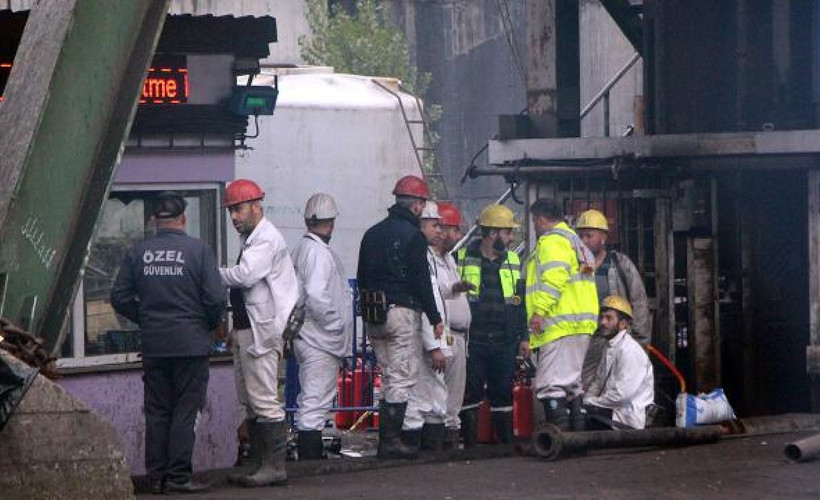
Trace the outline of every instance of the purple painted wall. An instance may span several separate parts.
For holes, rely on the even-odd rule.
[[[67,375],[58,383],[64,388],[112,423],[122,442],[132,476],[145,474],[144,457],[144,431],[142,370],[137,370],[120,371]],[[238,408],[232,363],[211,363],[207,402],[199,422],[193,465],[195,471],[228,467],[234,465],[237,450],[236,433],[238,422]]]
[[[232,150],[221,151],[189,149],[179,151],[163,150],[154,152],[144,151],[129,151],[123,155],[115,177],[115,183],[119,184],[148,183],[170,183],[223,182],[233,180],[234,176],[234,154]]]

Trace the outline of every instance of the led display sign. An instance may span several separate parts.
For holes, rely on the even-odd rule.
[[[143,106],[162,105],[172,105],[186,103],[189,95],[188,78],[185,56],[158,55],[153,60],[143,84],[139,103]],[[3,100],[2,92],[8,79],[12,66],[11,62],[0,59],[0,101]]]
[[[186,62],[185,56],[158,55],[154,58],[144,81],[140,100],[140,104],[146,105],[167,104],[179,104],[187,102],[188,94],[188,82]]]
[[[4,89],[10,73],[12,65],[10,61],[5,61],[0,58],[0,101],[3,101],[2,90]]]

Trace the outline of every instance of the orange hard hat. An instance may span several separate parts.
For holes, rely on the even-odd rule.
[[[247,179],[237,179],[229,184],[226,190],[225,199],[223,205],[226,208],[245,202],[264,199],[265,194],[255,182]]]
[[[406,196],[420,198],[426,200],[430,199],[430,192],[426,182],[422,179],[413,175],[408,175],[398,180],[394,188],[392,194],[396,196]]]
[[[461,226],[461,214],[457,206],[449,202],[438,202],[438,208],[441,219],[441,225],[448,226]]]

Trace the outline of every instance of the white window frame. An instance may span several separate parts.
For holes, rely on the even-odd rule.
[[[72,357],[61,358],[57,360],[57,368],[62,369],[85,369],[97,367],[108,367],[114,365],[127,365],[141,362],[142,358],[140,352],[85,356],[85,342],[86,328],[84,289],[84,269],[78,279],[80,280],[77,292],[71,306],[71,318],[69,335],[72,343]],[[222,215],[222,183],[176,183],[150,184],[146,183],[114,185],[110,193],[121,192],[174,190],[181,191],[213,191],[216,196],[215,216],[216,226],[215,230],[217,262],[222,263],[222,259],[224,232],[224,219]]]

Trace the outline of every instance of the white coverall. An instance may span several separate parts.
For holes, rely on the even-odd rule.
[[[284,420],[285,414],[282,403],[278,400],[278,366],[282,351],[282,335],[289,316],[298,299],[298,282],[285,241],[281,234],[269,220],[263,217],[250,235],[241,237],[241,256],[238,265],[219,269],[224,285],[234,288],[241,288],[251,328],[234,331],[233,345],[235,372],[238,397],[242,410],[246,413],[242,418],[256,417],[260,422],[276,422]]]
[[[447,388],[445,384],[444,373],[440,373],[433,370],[430,352],[439,348],[449,363],[453,353],[447,343],[446,338],[449,334],[446,309],[437,283],[436,266],[432,249],[428,248],[428,262],[430,270],[433,293],[437,307],[443,319],[445,332],[440,339],[435,339],[433,328],[428,322],[422,322],[421,331],[421,365],[418,371],[418,382],[412,387],[403,425],[403,430],[416,430],[421,429],[424,423],[437,424],[443,424],[447,410]]]
[[[445,417],[445,424],[448,429],[455,430],[460,429],[460,420],[459,415],[463,402],[466,382],[467,348],[467,337],[471,321],[471,315],[469,303],[465,293],[453,293],[453,286],[461,281],[455,260],[447,251],[442,255],[434,251],[438,288],[442,296],[447,313],[448,328],[451,334],[452,344],[450,348],[452,356],[448,358],[444,378],[447,391],[447,409]]]
[[[604,358],[599,365],[598,371],[584,397],[584,403],[612,410],[614,421],[622,423],[636,429],[644,429],[646,420],[646,409],[654,400],[654,379],[652,365],[647,354],[641,345],[625,329],[609,340]]]
[[[351,353],[353,314],[352,294],[340,260],[327,243],[315,234],[307,233],[301,239],[292,252],[292,258],[305,300],[305,321],[294,343],[294,350],[299,369],[300,393],[298,397],[297,426],[300,431],[321,431],[324,427],[327,410],[332,406],[336,391],[336,381],[343,357]]]

